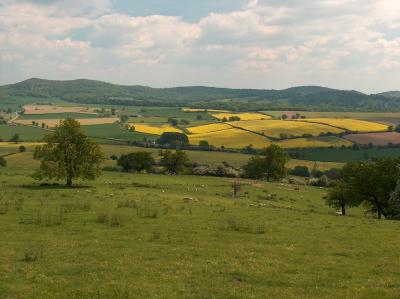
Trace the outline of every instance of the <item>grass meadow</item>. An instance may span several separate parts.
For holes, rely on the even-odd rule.
[[[78,188],[66,189],[60,186],[40,186],[29,177],[37,166],[29,152],[8,157],[8,167],[0,169],[1,194],[0,200],[0,293],[3,298],[252,298],[398,298],[399,290],[400,261],[397,254],[400,243],[398,236],[399,222],[379,221],[364,215],[362,209],[350,209],[348,218],[335,216],[335,211],[324,204],[325,189],[242,180],[243,188],[238,198],[232,198],[230,179],[205,177],[132,174],[105,172],[97,181],[82,183]]]

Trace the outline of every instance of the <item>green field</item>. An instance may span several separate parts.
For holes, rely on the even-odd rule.
[[[27,141],[39,141],[43,139],[43,138],[46,133],[46,131],[40,128],[33,127],[27,126],[19,126],[0,125],[0,138],[4,140],[4,141],[8,141],[14,134],[19,134],[20,136],[20,140]]]
[[[400,156],[400,148],[383,148],[361,149],[357,150],[351,149],[344,149],[340,148],[332,149],[308,148],[310,149],[299,149],[289,150],[290,153],[299,153],[301,159],[315,161],[338,162],[350,162],[361,161],[366,160],[371,158],[394,157]]]
[[[103,125],[92,125],[82,126],[82,128],[87,135],[93,138],[102,139],[110,139],[128,141],[142,141],[145,139],[148,141],[156,140],[157,136],[150,135],[137,132],[133,132],[123,129],[117,124],[105,124]],[[108,142],[110,140],[102,140],[101,143]]]
[[[323,198],[326,191],[319,188],[249,181],[245,181],[239,198],[233,199],[231,195],[231,179],[187,176],[143,175],[106,172],[95,182],[85,183],[82,188],[67,189],[55,186],[39,186],[29,176],[37,165],[32,161],[30,153],[8,156],[8,167],[0,170],[2,193],[0,197],[0,239],[0,294],[5,298],[253,298],[396,298],[400,291],[398,280],[400,273],[400,261],[397,256],[400,240],[397,236],[400,226],[398,222],[380,221],[364,216],[360,209],[349,209],[349,217],[337,217],[332,209],[325,206]]]

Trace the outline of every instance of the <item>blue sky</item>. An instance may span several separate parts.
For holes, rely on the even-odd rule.
[[[178,16],[189,22],[195,22],[211,13],[225,13],[239,10],[245,6],[247,1],[245,0],[202,0],[198,1],[182,0],[138,0],[134,1],[124,0],[114,0],[111,5],[115,11],[128,14],[132,16],[147,16],[157,14],[163,15]]]
[[[124,84],[139,84],[157,87],[200,85],[240,88],[278,89],[302,85],[320,85],[343,89],[354,89],[366,92],[375,92],[400,89],[400,2],[396,0],[211,0],[194,1],[179,0],[0,0],[0,84],[14,83],[31,77],[54,79],[88,78]]]

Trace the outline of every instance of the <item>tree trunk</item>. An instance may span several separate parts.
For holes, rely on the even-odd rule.
[[[378,219],[381,219],[382,217],[382,215],[380,211],[378,209]]]
[[[68,177],[67,180],[67,185],[66,183],[67,187],[72,187],[73,183],[72,181],[72,177]]]
[[[345,216],[346,214],[346,212],[345,205],[342,205],[341,208],[342,212],[342,216]]]

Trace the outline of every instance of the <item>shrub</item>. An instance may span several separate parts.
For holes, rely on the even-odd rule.
[[[26,147],[22,145],[20,146],[19,147],[19,152],[21,153],[26,152]]]
[[[7,166],[7,162],[5,158],[2,156],[0,156],[0,167],[6,167]]]

